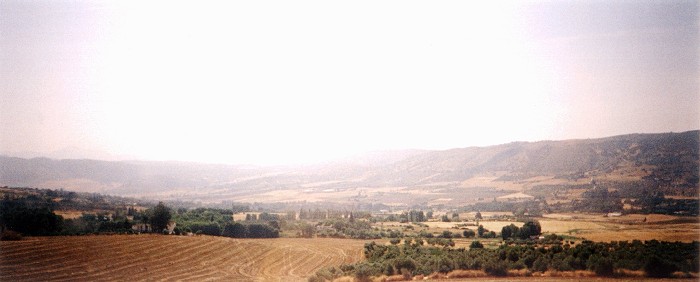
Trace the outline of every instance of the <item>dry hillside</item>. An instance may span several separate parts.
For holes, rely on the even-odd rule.
[[[395,201],[411,204],[421,204],[444,198],[452,198],[464,191],[457,190],[462,184],[487,177],[491,180],[477,186],[493,192],[500,190],[522,191],[526,188],[544,185],[579,185],[593,178],[606,183],[609,188],[618,189],[623,185],[653,189],[672,195],[689,197],[697,194],[700,166],[700,131],[689,131],[684,133],[632,134],[605,138],[557,141],[520,142],[484,147],[473,147],[439,151],[401,151],[312,166],[288,167],[255,167],[169,162],[109,162],[90,160],[54,160],[42,158],[25,159],[0,156],[0,185],[19,187],[65,188],[72,191],[97,192],[106,194],[186,201],[219,202],[223,200],[243,202],[265,202],[270,199],[268,195],[281,195],[284,201],[322,201],[340,203],[383,203]],[[438,196],[418,197],[414,190],[431,193]],[[450,204],[456,206],[464,205],[466,201],[455,199]],[[481,195],[476,198],[490,198],[500,196],[508,192],[494,195]],[[532,183],[523,186],[523,181]]]

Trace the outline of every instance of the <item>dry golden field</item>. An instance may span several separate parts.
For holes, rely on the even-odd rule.
[[[567,215],[552,216],[540,220],[543,232],[550,232],[565,235],[570,235],[594,241],[604,242],[626,240],[653,240],[690,242],[700,240],[700,222],[698,218],[655,214],[646,215],[640,214],[631,214],[618,217],[606,217],[602,215],[580,214],[569,214]]]
[[[19,241],[0,241],[0,272],[2,281],[96,281],[115,280],[119,281],[138,280],[187,280],[200,281],[204,280],[271,281],[303,281],[322,267],[356,262],[362,259],[364,241],[336,239],[236,239],[221,237],[199,236],[124,235],[105,235],[99,236],[49,237],[32,237]]]
[[[561,235],[568,235],[589,240],[601,242],[643,240],[651,240],[691,242],[700,240],[700,218],[654,214],[647,215],[639,214],[632,214],[615,217],[607,217],[602,214],[586,214],[572,213],[570,214],[550,214],[538,219],[542,227],[542,233],[555,233]],[[522,222],[495,220],[485,220],[478,222],[485,228],[499,233],[503,226],[514,224],[521,227]],[[455,226],[464,222],[425,222],[433,232],[441,232],[445,230],[456,232]],[[473,230],[477,229],[475,222],[470,222],[471,226],[465,227]],[[393,226],[388,223],[384,226]]]

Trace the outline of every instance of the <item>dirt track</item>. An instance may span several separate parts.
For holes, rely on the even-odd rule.
[[[0,241],[0,276],[2,281],[65,281],[86,280],[93,281],[116,280],[120,281],[131,280],[202,280],[273,281],[303,281],[321,267],[355,262],[361,260],[364,241],[335,239],[234,239],[221,237],[199,236],[192,237],[149,235],[112,235],[108,236],[44,237],[25,238],[21,241]]]

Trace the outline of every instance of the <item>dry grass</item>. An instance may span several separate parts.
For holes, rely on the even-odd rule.
[[[347,276],[342,276],[344,277],[340,277],[333,280],[333,282],[355,282],[355,279],[353,277]]]
[[[376,278],[372,280],[374,281],[381,282],[402,281],[408,281],[412,279],[407,279],[402,275],[396,275],[388,276],[384,275]]]
[[[448,279],[447,275],[442,273],[433,273],[423,278],[425,280],[439,280]]]
[[[700,240],[700,226],[697,224],[660,224],[648,226],[611,226],[605,229],[586,231],[577,235],[589,240],[603,242],[627,240],[650,240],[654,239],[664,241],[673,241],[690,242]]]
[[[83,213],[87,213],[86,212],[80,211],[62,211],[58,210],[53,212],[57,215],[63,216],[62,217],[65,219],[76,219],[82,217]]]
[[[591,271],[579,270],[575,270],[577,271],[548,271],[544,272],[541,276],[546,277],[556,277],[577,278],[591,278],[595,277],[595,273]]]
[[[655,240],[690,242],[700,240],[700,218],[655,214],[646,215],[640,214],[630,214],[617,217],[607,217],[603,214],[588,214],[572,213],[570,214],[549,214],[539,219],[543,233],[553,233],[578,237],[594,241],[604,242],[626,240]],[[464,224],[464,222],[425,222],[430,228],[431,232],[441,232],[445,230],[452,232],[462,232],[454,227],[459,224]],[[523,222],[505,221],[494,221],[487,220],[478,222],[490,231],[500,232],[502,227],[512,224],[522,226]],[[384,227],[392,226],[396,227],[400,225],[384,223]],[[477,226],[468,226],[469,229],[476,230]]]
[[[545,219],[539,221],[542,227],[542,231],[544,232],[577,236],[577,232],[585,231],[590,230],[602,230],[606,227],[596,222],[580,220],[555,220]]]
[[[482,270],[455,270],[449,273],[448,272],[447,277],[451,279],[462,278],[470,278],[487,277],[487,274]]]
[[[623,269],[619,269],[615,271],[615,273],[616,275],[622,277],[632,277],[641,278],[645,277],[645,275],[644,271],[640,270],[633,270]]]
[[[3,281],[68,281],[83,280],[87,281],[172,280],[259,280],[303,281],[322,267],[353,263],[361,260],[364,241],[333,239],[234,239],[221,237],[199,236],[121,235],[99,236],[51,237],[33,237],[20,241],[0,242],[0,271]]]
[[[606,217],[601,214],[554,214],[540,220],[543,232],[554,233],[579,237],[594,241],[606,242],[624,240],[655,240],[689,242],[700,239],[700,224],[695,218],[655,214],[646,215],[640,214],[631,214],[618,217]]]

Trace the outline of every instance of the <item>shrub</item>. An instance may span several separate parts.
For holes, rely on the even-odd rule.
[[[657,278],[670,277],[673,272],[676,271],[676,266],[669,262],[662,259],[657,256],[652,256],[646,263],[644,266],[644,270],[647,276]]]
[[[613,263],[610,259],[606,258],[598,260],[598,261],[594,266],[594,272],[599,276],[611,276],[614,274],[614,270]]]
[[[484,264],[484,270],[487,274],[495,276],[507,276],[508,272],[507,265],[505,262],[498,260],[492,260]]]
[[[453,270],[454,270],[454,261],[447,257],[442,257],[438,258],[436,262],[435,262],[437,267],[436,271],[442,273],[447,273]]]
[[[541,257],[539,257],[533,262],[532,269],[534,271],[544,272],[548,270],[548,264],[545,258]]]
[[[247,237],[247,227],[240,223],[236,222],[234,223],[226,223],[222,234],[223,236],[237,238],[243,238]]]
[[[463,231],[463,236],[466,238],[471,238],[475,237],[476,233],[472,230],[470,229],[468,229]]]
[[[481,242],[477,241],[472,241],[470,245],[470,249],[484,248],[483,244]]]
[[[337,278],[343,274],[341,269],[334,267],[326,267],[328,268],[323,268],[317,271],[315,275],[311,276],[308,281],[320,281],[318,282],[325,281],[331,281]]]
[[[416,269],[416,263],[413,259],[405,257],[399,257],[401,258],[397,258],[394,262],[394,265],[395,269],[400,270],[406,270],[412,272]]]
[[[354,272],[355,278],[359,281],[370,281],[370,277],[378,274],[373,267],[367,264],[360,264],[355,267],[355,274]]]
[[[521,227],[518,234],[521,239],[526,239],[530,237],[531,236],[537,236],[541,234],[541,227],[539,222],[537,221],[528,221]]]

